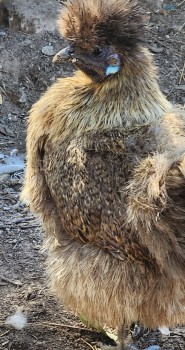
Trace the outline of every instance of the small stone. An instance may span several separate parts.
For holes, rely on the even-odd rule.
[[[23,89],[21,92],[21,97],[20,95],[19,102],[21,103],[25,103],[27,101],[27,97],[25,92],[24,91]]]
[[[11,158],[12,156],[16,156],[18,153],[18,149],[14,148],[16,149],[13,149],[10,153]]]
[[[31,45],[32,43],[33,42],[29,39],[25,39],[24,44],[27,45]]]
[[[0,36],[7,36],[6,32],[4,31],[0,31]]]
[[[41,347],[47,343],[44,341],[39,341],[37,342],[36,343],[36,344],[39,348],[41,345]]]
[[[54,54],[54,49],[52,45],[47,45],[42,48],[42,53],[45,55],[50,56],[54,56],[55,52]]]
[[[3,210],[6,211],[10,211],[10,207],[3,207]]]
[[[151,46],[150,44],[149,49],[154,53],[162,53],[164,50],[164,48],[157,47],[155,46]]]
[[[56,81],[56,77],[54,76],[50,78],[50,80],[52,83]]]
[[[162,92],[167,95],[170,91],[170,89],[166,88],[162,88]]]

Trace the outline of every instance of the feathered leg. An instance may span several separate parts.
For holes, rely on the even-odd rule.
[[[131,340],[130,327],[123,325],[119,328],[118,333],[118,345],[116,346],[102,346],[102,350],[138,350],[136,346],[133,344],[131,344]]]

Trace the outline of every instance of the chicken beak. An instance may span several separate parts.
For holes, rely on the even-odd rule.
[[[55,55],[53,59],[53,63],[61,63],[59,62],[70,60],[68,59],[72,58],[72,52],[70,46],[67,47],[61,50]]]

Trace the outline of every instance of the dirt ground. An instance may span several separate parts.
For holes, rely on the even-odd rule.
[[[77,349],[81,350],[98,349],[100,341],[109,343],[108,339],[97,332],[86,329],[79,319],[63,308],[50,293],[47,286],[44,268],[45,254],[40,251],[43,235],[42,229],[24,205],[19,202],[19,197],[23,176],[23,168],[18,170],[0,173],[0,349],[5,350],[38,350],[68,350]],[[0,166],[4,164],[6,156],[19,154],[25,157],[25,144],[27,112],[31,106],[47,88],[60,76],[64,77],[72,74],[73,67],[66,64],[59,67],[52,66],[52,55],[65,45],[63,41],[56,32],[39,31],[30,33],[21,31],[20,25],[12,27],[6,19],[0,28]],[[152,12],[150,20],[149,49],[155,54],[155,61],[159,69],[160,85],[162,90],[173,103],[180,104],[184,109],[185,101],[185,22],[185,1],[178,0],[165,2],[162,9],[156,13]],[[161,335],[159,331],[150,332],[147,336],[132,341],[142,350],[153,344],[158,344],[164,350],[185,350],[185,328],[180,327],[172,331],[169,337]],[[23,330],[18,330],[5,324],[6,318],[15,313],[19,309],[26,315],[28,324]],[[50,13],[48,7],[48,18]]]

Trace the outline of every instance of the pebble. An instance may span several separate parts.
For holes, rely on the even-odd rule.
[[[24,91],[23,89],[21,92],[21,97],[20,95],[19,102],[21,103],[25,103],[27,101],[27,97],[25,92]]]
[[[10,207],[3,207],[3,210],[6,211],[10,211]]]
[[[47,45],[43,47],[42,48],[42,53],[45,55],[50,56],[54,56],[55,52],[54,54],[54,49],[52,45]]]
[[[27,45],[31,45],[32,44],[32,40],[28,39],[26,39],[25,41],[24,39],[24,44]]]
[[[7,36],[6,32],[4,31],[0,31],[0,36]]]
[[[166,88],[162,88],[162,92],[167,95],[170,91],[170,89]]]
[[[153,46],[150,45],[149,48],[153,53],[162,53],[164,50],[164,48]]]
[[[16,149],[13,149],[10,153],[11,158],[12,156],[16,156],[18,153],[18,149],[14,148]]]
[[[56,77],[54,76],[50,78],[50,80],[52,83],[56,81]]]
[[[42,346],[46,344],[46,342],[44,341],[39,341],[35,344],[38,346]]]

